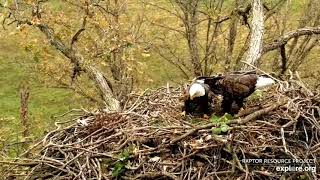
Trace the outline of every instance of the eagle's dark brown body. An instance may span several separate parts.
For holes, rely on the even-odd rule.
[[[233,115],[237,113],[243,105],[244,99],[249,96],[255,91],[256,87],[257,80],[259,76],[257,74],[249,73],[247,74],[238,74],[222,75],[214,77],[200,77],[197,79],[203,79],[205,83],[209,85],[211,90],[216,94],[220,94],[223,96],[222,107],[223,111],[225,112]]]
[[[234,97],[238,97],[245,98],[247,97],[255,91],[255,87],[257,80],[258,76],[254,74],[248,74],[246,75],[227,75],[222,77],[218,80],[217,80],[213,86],[210,85],[210,87],[216,87],[220,92],[217,93],[222,94],[228,93]]]

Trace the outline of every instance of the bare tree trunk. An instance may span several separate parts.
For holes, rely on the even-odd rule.
[[[189,1],[181,0],[176,0],[177,5],[178,4],[184,15],[183,22],[185,26],[186,32],[186,37],[188,44],[189,51],[190,55],[191,63],[193,67],[193,72],[195,76],[201,76],[202,74],[202,70],[198,46],[197,28],[198,22],[198,10],[199,0],[187,0]]]
[[[101,72],[98,71],[95,67],[91,66],[86,66],[86,69],[90,76],[96,83],[101,93],[101,95],[104,100],[106,106],[105,109],[107,111],[120,111],[120,102],[116,99],[114,98],[110,85]]]
[[[227,71],[229,70],[231,65],[233,52],[236,38],[237,34],[237,30],[238,18],[234,13],[231,18],[231,22],[229,26],[229,32],[228,43],[226,59],[225,66],[225,71]]]
[[[132,92],[133,86],[133,78],[131,74],[127,70],[127,64],[123,58],[126,52],[125,47],[122,40],[124,39],[122,34],[124,31],[122,26],[123,26],[120,20],[121,15],[124,15],[123,8],[125,1],[114,0],[112,4],[110,0],[108,4],[111,8],[113,4],[112,13],[110,19],[110,24],[114,27],[113,31],[114,35],[113,39],[112,46],[118,47],[111,51],[110,59],[108,59],[109,64],[112,76],[114,80],[113,83],[114,87],[113,92],[114,96],[120,100],[121,100],[120,104],[126,101],[128,94]]]
[[[199,54],[197,36],[197,32],[198,14],[197,10],[198,12],[197,5],[198,7],[198,3],[197,1],[194,3],[190,3],[191,11],[192,12],[189,12],[190,17],[190,21],[186,23],[188,23],[188,30],[187,32],[189,49],[192,65],[193,63],[194,74],[195,76],[199,76],[202,75],[202,71]]]
[[[193,65],[194,73],[195,76],[199,76],[202,75],[202,71],[199,54],[197,40],[197,34],[196,25],[195,25],[192,23],[189,34],[189,38],[188,41],[189,49],[192,65]]]
[[[24,85],[24,86],[21,87],[20,94],[20,115],[21,123],[23,127],[23,130],[22,135],[24,139],[25,143],[23,143],[24,147],[27,147],[27,139],[29,136],[29,130],[28,113],[28,106],[29,92],[28,87]]]
[[[256,65],[262,54],[264,27],[263,7],[261,0],[253,0],[252,11],[253,16],[252,23],[252,30],[250,42],[250,46],[248,54],[246,58],[246,65],[243,66],[242,70],[249,70],[253,68],[247,64]]]

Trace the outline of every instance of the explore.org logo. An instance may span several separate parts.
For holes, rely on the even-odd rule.
[[[276,171],[287,172],[314,172],[315,174],[316,170],[316,167],[314,166],[304,166],[306,167],[298,166],[300,167],[294,166],[290,166],[290,165],[288,166],[276,166]]]
[[[311,172],[315,173],[316,171],[316,163],[315,159],[263,159],[257,158],[255,159],[241,159],[241,162],[245,164],[257,166],[263,166],[274,167],[276,171],[283,172]]]

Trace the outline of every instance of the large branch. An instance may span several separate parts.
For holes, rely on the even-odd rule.
[[[100,93],[103,99],[106,104],[106,110],[109,111],[119,111],[120,109],[120,104],[118,100],[114,98],[113,92],[112,92],[110,84],[106,79],[101,72],[98,71],[95,67],[85,64],[82,56],[78,53],[72,48],[70,48],[63,43],[59,38],[57,38],[52,29],[46,25],[42,24],[38,24],[36,25],[40,30],[41,32],[45,34],[45,35],[49,41],[49,43],[53,46],[63,54],[69,59],[70,59],[71,63],[80,65],[82,70],[88,73],[90,78],[91,79],[96,82],[95,83],[96,87],[100,90]]]
[[[264,27],[263,7],[260,0],[253,0],[252,11],[253,15],[252,24],[252,31],[250,39],[250,45],[248,54],[246,58],[246,60],[247,64],[256,65],[257,61],[260,59],[262,52],[263,39]],[[252,66],[244,65],[242,69],[244,70],[248,70],[252,69]]]
[[[276,49],[282,46],[287,44],[290,39],[295,38],[301,36],[317,34],[320,34],[320,27],[307,27],[305,28],[297,29],[297,30],[286,33],[286,34],[270,43],[264,46],[263,51],[263,53],[267,53],[268,52]]]

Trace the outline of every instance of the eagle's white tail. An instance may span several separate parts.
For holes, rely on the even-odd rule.
[[[265,77],[258,77],[255,87],[255,89],[260,89],[273,85],[275,82],[273,79]]]

